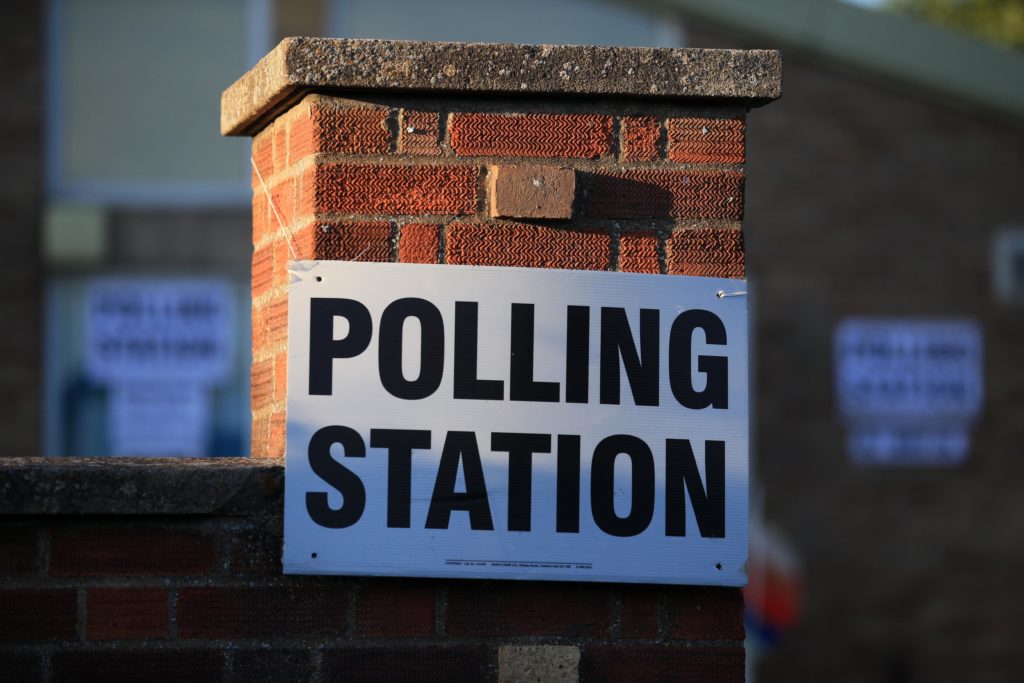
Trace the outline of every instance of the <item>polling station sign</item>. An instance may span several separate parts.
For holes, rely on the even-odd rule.
[[[289,335],[284,570],[288,573],[636,582],[740,586],[746,583],[748,487],[747,313],[745,296],[718,296],[743,288],[743,281],[615,273],[464,266],[298,261],[290,263]]]

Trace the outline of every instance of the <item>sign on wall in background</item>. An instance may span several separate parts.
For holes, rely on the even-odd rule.
[[[107,433],[112,455],[163,456],[204,456],[211,434],[211,388],[226,378],[233,364],[235,303],[230,284],[212,278],[111,278],[91,282],[85,294],[85,368],[91,379],[108,386]]]
[[[304,261],[290,263],[289,339],[284,569],[286,573],[429,576],[741,585],[746,582],[748,485],[747,318],[745,297],[717,297],[744,284],[735,280],[534,269]]]
[[[853,460],[863,463],[949,465],[963,462],[969,451],[971,424],[980,412],[983,400],[982,357],[982,335],[977,323],[967,320],[846,319],[837,329],[835,337],[837,401],[847,428],[847,449]]]

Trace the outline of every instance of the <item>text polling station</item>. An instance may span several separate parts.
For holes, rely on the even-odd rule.
[[[295,260],[290,264],[285,531],[285,573],[673,583],[739,586],[746,582],[748,469],[747,297],[717,296],[744,287],[741,280],[538,269]]]

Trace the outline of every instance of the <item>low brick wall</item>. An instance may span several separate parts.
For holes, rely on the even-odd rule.
[[[91,460],[31,458],[0,461],[0,681],[160,680],[165,681],[456,681],[520,680],[515,673],[565,661],[563,681],[618,681],[741,681],[744,667],[742,599],[738,589],[667,586],[281,576],[281,466],[241,459],[191,460]]]

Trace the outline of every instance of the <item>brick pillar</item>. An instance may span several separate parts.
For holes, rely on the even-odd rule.
[[[252,455],[258,458],[282,458],[285,446],[288,258],[565,268],[722,277],[744,277],[743,217],[745,116],[748,109],[780,96],[780,58],[774,51],[475,45],[288,38],[223,95],[222,129],[226,135],[253,135],[253,272]],[[608,610],[592,620],[609,625],[578,636],[594,640],[579,664],[580,672],[601,671],[610,679],[629,680],[642,662],[653,678],[672,677],[701,658],[685,648],[665,650],[665,643],[711,640],[725,644],[708,671],[742,673],[742,650],[734,647],[742,637],[742,601],[736,589],[647,590],[643,587],[624,587],[609,604],[564,606],[574,590],[543,588],[554,613],[516,615],[525,594],[537,595],[537,587],[481,592],[470,586],[451,591],[446,609],[464,635],[574,635],[546,629],[560,620],[559,610]],[[535,620],[534,627],[513,623],[521,617]],[[508,607],[497,616],[495,603]]]

